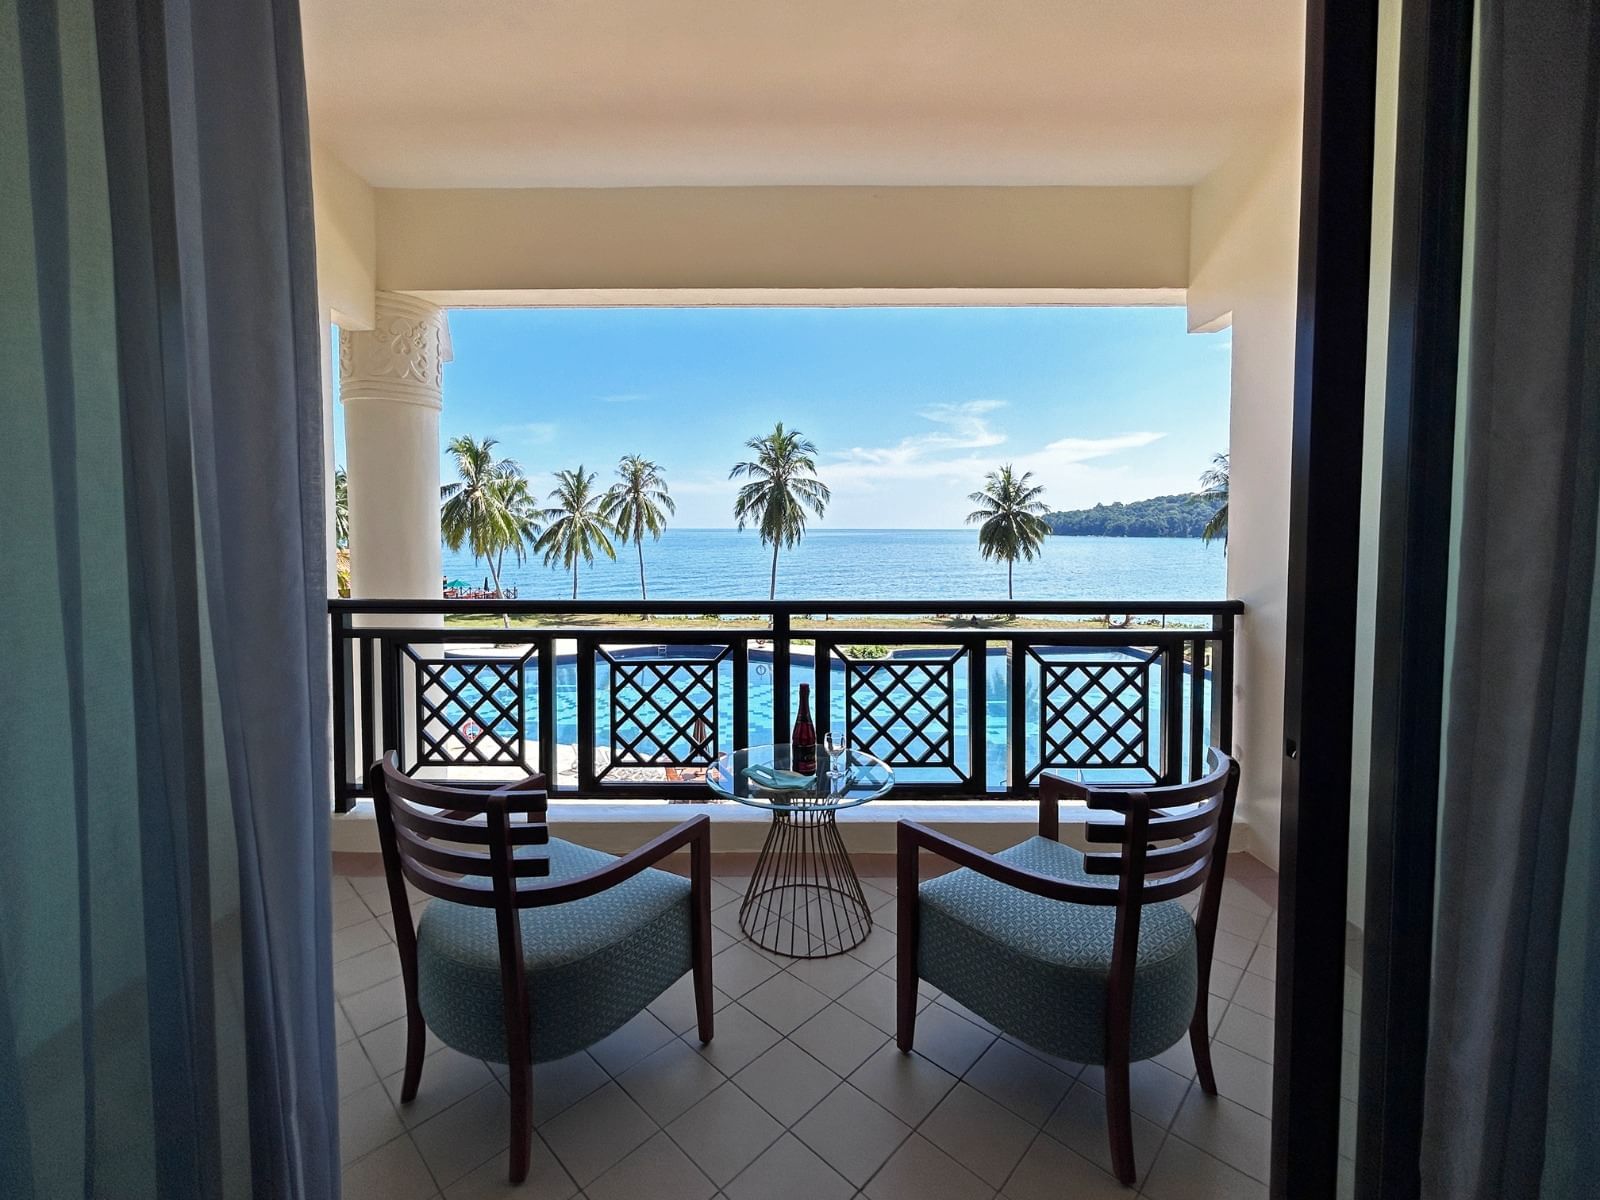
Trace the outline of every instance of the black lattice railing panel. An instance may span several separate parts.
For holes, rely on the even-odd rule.
[[[620,657],[600,651],[610,670],[610,760],[597,779],[619,767],[691,768],[709,766],[719,754],[718,717],[718,668],[728,649],[708,658]]]
[[[1029,778],[1046,769],[1092,770],[1105,769],[1145,771],[1154,780],[1160,775],[1151,732],[1151,683],[1156,657],[1120,657],[1107,659],[1051,658],[1029,651],[1040,666],[1040,757]]]
[[[852,745],[898,768],[947,768],[965,779],[967,775],[957,763],[955,735],[957,727],[955,697],[956,666],[964,656],[959,649],[946,656],[934,658],[862,660],[844,656],[845,723]]]
[[[531,648],[519,657],[470,658],[466,657],[424,658],[409,648],[405,651],[417,668],[414,704],[418,767],[483,766],[516,768],[528,774],[534,769],[528,762],[524,686],[525,669],[535,650]]]

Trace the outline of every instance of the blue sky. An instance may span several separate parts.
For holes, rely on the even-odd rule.
[[[1006,461],[1034,471],[1052,507],[1069,508],[1190,490],[1213,453],[1227,448],[1230,334],[1187,334],[1182,308],[860,309],[497,309],[451,311],[454,362],[446,367],[440,444],[459,433],[493,437],[542,484],[553,470],[582,464],[608,482],[621,454],[643,452],[663,465],[684,527],[728,527],[735,484],[726,477],[746,441],[782,420],[818,443],[820,475],[834,492],[825,523],[831,527],[959,527],[985,472]],[[336,414],[336,457],[343,462],[341,412]]]

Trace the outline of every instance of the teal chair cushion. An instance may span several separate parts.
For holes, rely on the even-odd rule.
[[[1005,1032],[1038,1049],[1077,1062],[1103,1065],[1105,1060],[1106,1010],[1116,908],[1082,905],[1033,896],[963,868],[921,883],[918,964],[920,976]],[[1196,930],[1187,912],[1175,901],[1145,906],[1142,911],[1133,1006],[1131,1057],[1135,1061],[1159,1054],[1183,1037],[1195,1010],[1197,986]],[[1082,853],[1049,839],[1034,837],[995,856],[1005,862],[1040,874],[1102,887],[1115,886],[1112,877],[1087,875]]]
[[[590,1046],[632,1018],[692,967],[690,880],[669,872],[648,868],[620,885],[579,901],[521,910],[520,916],[535,1062],[551,1061]],[[463,1053],[496,1062],[507,1062],[499,954],[494,910],[435,899],[426,906],[417,927],[419,1003],[427,1025],[447,1045]],[[616,861],[612,855],[552,838],[547,848],[552,881],[582,875]]]

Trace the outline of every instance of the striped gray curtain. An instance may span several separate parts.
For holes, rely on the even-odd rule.
[[[1421,1168],[1423,1196],[1452,1200],[1594,1197],[1600,1178],[1600,638],[1597,512],[1600,507],[1600,9],[1590,0],[1480,0],[1474,201],[1457,524],[1460,538],[1438,861],[1438,915]]]
[[[0,694],[0,1197],[336,1197],[338,1186],[328,901],[328,773],[321,413],[307,142],[297,5],[281,0],[0,0]]]

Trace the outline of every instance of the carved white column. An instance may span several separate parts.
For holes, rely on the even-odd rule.
[[[340,332],[340,394],[344,408],[349,499],[352,596],[359,598],[440,598],[441,592],[439,437],[443,365],[452,358],[447,316],[440,308],[411,296],[379,292],[373,330]]]

